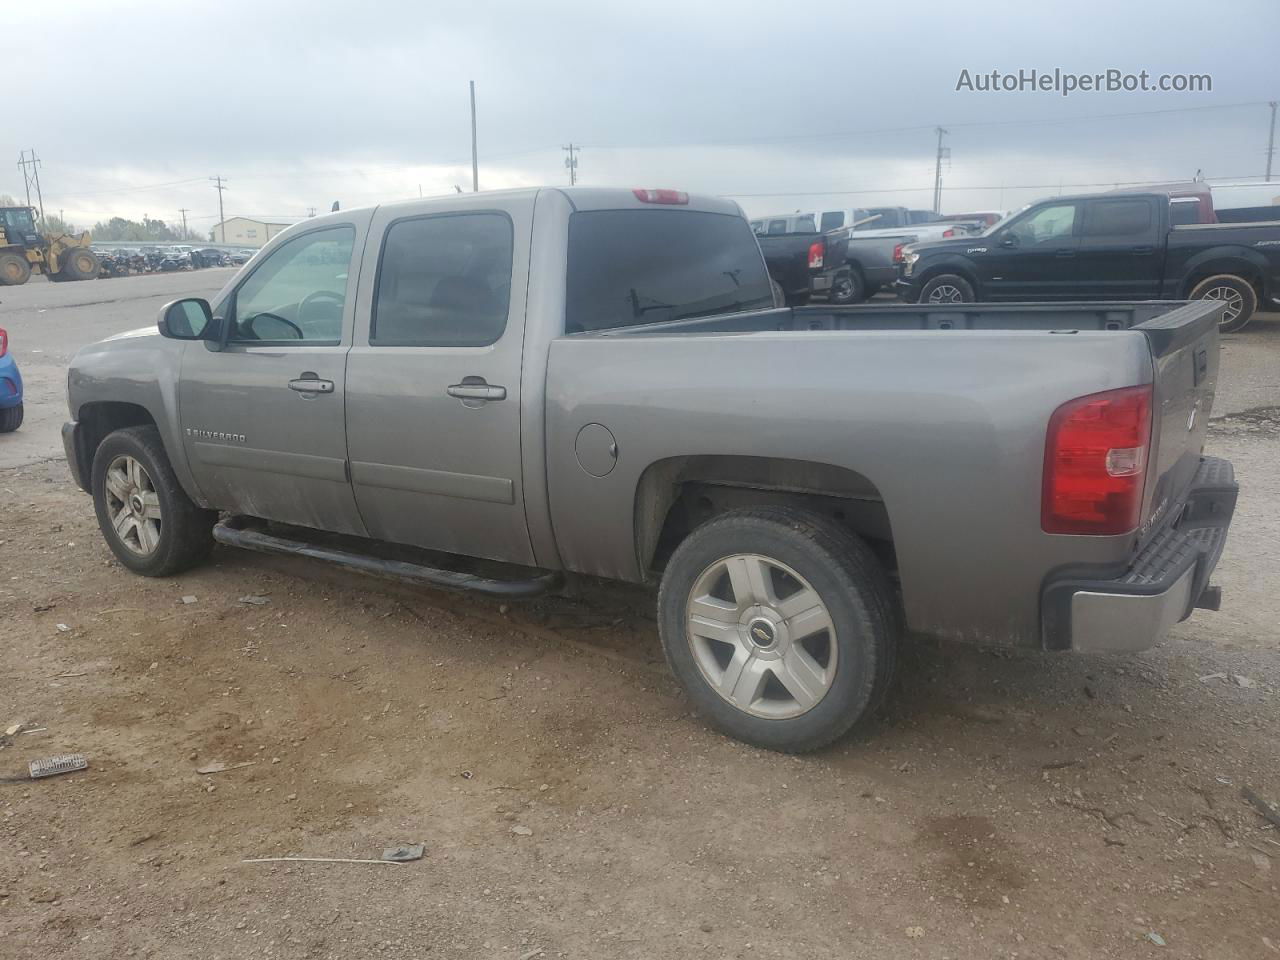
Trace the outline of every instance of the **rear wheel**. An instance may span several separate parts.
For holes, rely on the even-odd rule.
[[[876,558],[863,542],[818,515],[792,508],[770,507],[732,511],[703,524],[679,545],[664,572],[658,603],[660,635],[671,668],[699,710],[722,732],[756,746],[788,752],[811,751],[832,742],[880,704],[892,678],[898,628],[891,588]]]
[[[4,409],[0,409],[0,433],[6,433],[16,431],[22,424],[24,417],[24,409],[22,403],[16,406]]]
[[[63,267],[61,272],[64,279],[76,281],[93,279],[98,277],[101,265],[97,257],[91,250],[81,247],[77,247],[66,252],[62,257]]]
[[[1193,288],[1190,294],[1191,299],[1223,300],[1227,306],[1219,325],[1220,332],[1235,332],[1246,326],[1257,309],[1257,295],[1251,284],[1239,277],[1232,275],[1217,275],[1203,280]]]
[[[0,254],[0,285],[13,286],[25,284],[29,278],[31,271],[30,264],[25,257],[13,252]]]
[[[955,303],[968,303],[975,302],[976,298],[972,285],[963,277],[958,275],[942,274],[927,281],[921,291],[919,302],[932,304]]]
[[[206,559],[213,545],[212,528],[216,515],[197,506],[190,500],[177,481],[155,426],[137,426],[114,431],[101,443],[93,459],[91,485],[98,522],[109,547],[125,567],[144,576],[159,577],[179,573]]]
[[[856,270],[846,270],[835,277],[828,296],[829,302],[836,305],[847,305],[862,302],[865,298],[864,287],[862,277]]]

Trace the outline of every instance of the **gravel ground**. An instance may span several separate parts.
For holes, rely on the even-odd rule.
[[[49,957],[742,958],[1280,958],[1280,836],[1239,795],[1243,786],[1280,801],[1279,541],[1280,323],[1270,317],[1227,340],[1209,451],[1234,460],[1244,490],[1220,573],[1224,610],[1197,613],[1154,650],[1129,658],[1021,654],[912,642],[885,715],[826,750],[800,759],[761,752],[715,735],[692,713],[662,664],[649,593],[620,585],[591,584],[582,598],[508,606],[342,574],[310,563],[218,550],[212,564],[175,580],[147,581],[123,572],[100,539],[88,499],[71,484],[57,456],[64,364],[82,342],[151,321],[161,301],[220,287],[229,271],[5,289],[0,314],[30,385],[29,426],[0,442],[0,621],[4,626],[0,722],[37,728],[0,740],[0,775],[19,773],[32,757],[79,750],[91,758],[88,772],[32,783],[0,783],[0,955]],[[405,865],[242,862],[272,856],[377,858],[386,846],[424,842],[425,859]],[[202,776],[211,763],[246,765]]]

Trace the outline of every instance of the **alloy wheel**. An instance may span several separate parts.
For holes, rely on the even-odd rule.
[[[115,458],[108,467],[105,479],[108,514],[115,534],[128,550],[141,556],[150,556],[159,546],[162,527],[162,512],[158,494],[152,480],[143,465],[134,457],[123,455]]]
[[[838,651],[830,612],[817,591],[793,569],[774,559],[756,554],[738,554],[721,559],[707,567],[694,583],[686,610],[686,631],[693,657],[706,682],[727,702],[749,715],[771,719],[789,719],[809,712],[827,695],[835,679]]]

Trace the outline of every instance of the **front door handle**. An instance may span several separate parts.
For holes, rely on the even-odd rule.
[[[1070,248],[1064,248],[1056,251],[1056,257],[1075,257],[1075,250]]]
[[[507,391],[504,386],[487,384],[482,379],[477,382],[465,382],[448,386],[446,391],[449,396],[463,400],[499,401],[506,399]]]
[[[305,394],[332,394],[336,387],[333,381],[314,378],[300,378],[289,381],[288,386],[291,390]]]
[[[1154,247],[1149,245],[1141,245],[1139,246],[1135,246],[1131,248],[1131,252],[1135,254],[1144,255],[1154,253]]]

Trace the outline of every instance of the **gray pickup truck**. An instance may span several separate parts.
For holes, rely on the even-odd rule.
[[[901,633],[1050,650],[1136,651],[1152,645],[1171,625],[1220,598],[1210,583],[1237,497],[1230,463],[1201,454],[1217,377],[1219,302],[775,308],[760,248],[736,204],[666,191],[573,188],[481,193],[335,213],[305,221],[274,238],[214,299],[170,303],[153,326],[84,348],[71,364],[65,446],[75,481],[92,495],[103,535],[123,566],[150,577],[174,574],[206,558],[214,542],[326,559],[354,569],[514,598],[554,588],[571,574],[656,583],[659,632],[672,669],[694,702],[721,730],[757,745],[794,752],[836,739],[886,695]]]

